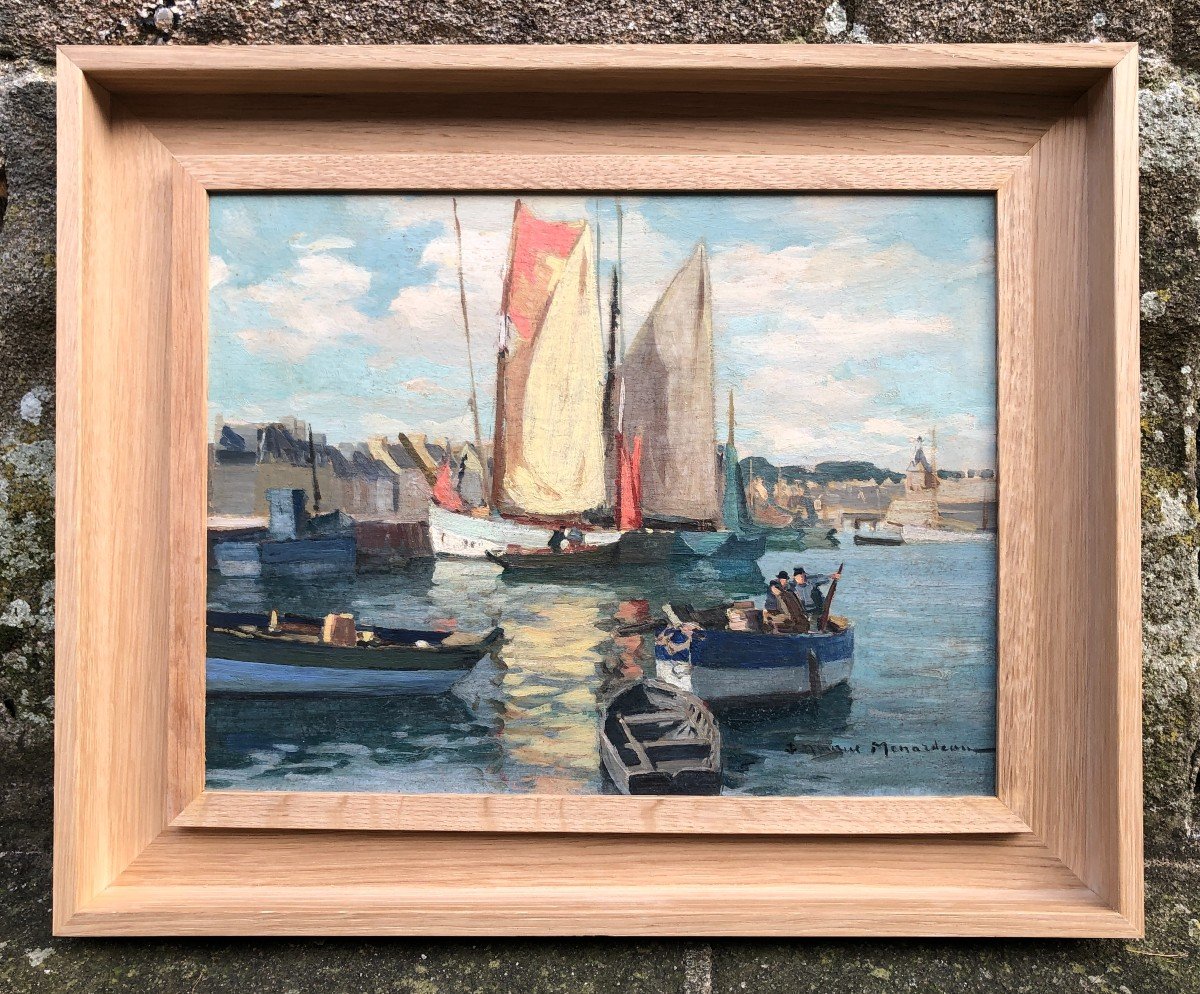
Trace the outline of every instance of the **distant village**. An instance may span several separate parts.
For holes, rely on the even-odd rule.
[[[267,422],[227,421],[218,415],[209,449],[209,539],[225,541],[260,532],[271,510],[268,491],[302,491],[303,515],[333,517],[338,528],[353,529],[360,566],[434,555],[429,534],[429,510],[440,472],[468,509],[486,506],[486,480],[491,468],[491,446],[432,438],[412,432],[335,445],[304,421],[290,416]],[[905,472],[882,469],[868,462],[826,462],[811,466],[778,466],[756,456],[741,460],[747,505],[756,524],[770,528],[824,525],[837,530],[875,521],[917,526],[927,520],[934,499],[941,518],[986,531],[996,529],[997,483],[993,469],[936,469],[915,457]],[[716,459],[723,458],[723,446],[718,445]]]

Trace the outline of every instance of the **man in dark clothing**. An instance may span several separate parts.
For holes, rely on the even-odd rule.
[[[764,609],[771,613],[779,613],[782,609],[779,602],[777,594],[779,589],[786,589],[790,584],[786,571],[781,571],[774,580],[769,583],[769,591],[764,604]]]
[[[840,572],[827,575],[823,574],[807,574],[802,565],[794,568],[791,588],[809,620],[814,625],[818,622],[824,608],[825,596],[820,587],[834,580],[840,579]]]
[[[783,614],[787,617],[789,623],[788,627],[790,631],[802,633],[810,631],[813,624],[795,591],[787,587],[781,587],[778,597]]]
[[[786,581],[777,578],[770,581],[769,592],[764,610],[765,622],[774,632],[808,631],[808,619],[794,593],[785,586]]]

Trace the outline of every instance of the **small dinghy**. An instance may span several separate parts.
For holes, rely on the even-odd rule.
[[[273,612],[269,615],[212,611],[207,613],[207,688],[210,693],[344,693],[380,692],[425,694],[445,692],[503,640],[503,629],[496,627],[483,634],[400,629],[357,624],[350,614],[332,614],[322,619]]]
[[[527,572],[544,573],[579,572],[614,564],[617,560],[617,543],[607,545],[564,547],[559,551],[554,551],[549,548],[532,549],[509,546],[502,554],[487,550],[486,557],[507,572]]]
[[[720,793],[722,777],[720,731],[712,714],[698,697],[656,680],[647,679],[619,685],[603,704],[600,712],[602,764],[616,786],[625,795],[716,795]]]
[[[854,544],[860,546],[900,546],[906,544],[903,529],[872,529],[867,531],[856,531],[853,536]]]

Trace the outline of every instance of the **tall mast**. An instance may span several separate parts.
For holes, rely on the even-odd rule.
[[[452,211],[456,240],[458,278],[469,376],[470,393],[469,404],[472,415],[476,450],[481,464],[482,479],[482,490],[486,496],[489,492],[487,473],[487,462],[483,449],[469,323],[464,274],[461,227],[457,210],[457,197],[452,197]]]
[[[618,360],[624,359],[623,317],[624,313],[623,300],[622,245],[623,239],[623,212],[620,198],[616,197],[614,201],[616,214],[616,262],[615,267],[616,299],[616,309],[617,317],[614,323],[617,332],[618,346]]]
[[[504,448],[505,440],[504,408],[506,401],[506,369],[508,356],[507,347],[507,318],[502,315],[496,365],[496,383],[492,459],[491,495],[490,503],[493,508],[497,508],[501,503],[503,482],[505,474]]]
[[[615,266],[612,271],[608,339],[605,354],[605,387],[602,399],[602,428],[604,439],[606,474],[606,490],[610,490],[610,504],[615,507],[620,455],[617,444],[617,436],[619,432],[619,389],[617,369],[617,323],[619,319],[618,301],[618,278]]]
[[[940,509],[938,501],[938,490],[940,486],[940,480],[938,476],[937,455],[937,431],[935,426],[931,432],[931,462],[933,481],[933,513],[932,520],[935,527],[940,526]]]
[[[492,459],[491,495],[490,503],[493,509],[499,508],[502,502],[504,480],[506,473],[504,446],[505,442],[505,428],[506,382],[509,338],[508,315],[509,294],[518,217],[521,209],[521,199],[514,199],[513,224],[506,264],[497,350]]]
[[[601,235],[599,198],[595,198],[593,202],[594,206],[594,236],[593,240],[594,264],[594,272],[597,289],[597,311],[599,322],[603,327],[603,301],[601,289],[602,285],[601,263],[602,259],[601,253],[602,241]]]
[[[727,445],[732,448],[735,444],[734,426],[735,422],[734,392],[732,388],[729,391],[728,420],[728,432]]]
[[[317,468],[314,439],[312,427],[310,422],[308,432],[308,443],[310,459],[313,493],[314,505],[314,514],[319,513],[321,497],[317,474]]]
[[[609,324],[605,357],[606,378],[602,406],[602,427],[605,451],[606,483],[610,504],[615,510],[618,504],[622,453],[618,449],[617,441],[622,429],[623,384],[617,368],[621,359],[620,332],[621,313],[620,302],[621,282],[620,278],[621,220],[619,201],[615,201],[617,212],[617,260],[612,269],[609,308]],[[596,259],[597,285],[600,286],[600,252],[599,231],[597,226]],[[597,218],[600,211],[597,203]]]

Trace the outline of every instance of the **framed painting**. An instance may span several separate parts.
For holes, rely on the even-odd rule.
[[[1088,46],[63,49],[60,53],[59,545],[55,925],[59,934],[590,933],[1136,935],[1141,929],[1135,48]]]

